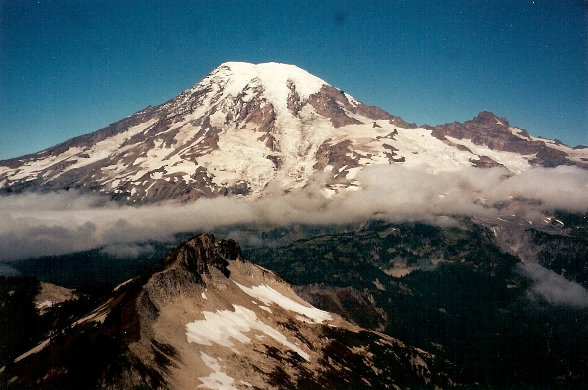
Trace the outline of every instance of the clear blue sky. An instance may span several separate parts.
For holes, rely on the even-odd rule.
[[[268,62],[272,61],[296,64],[366,103],[376,105],[410,122],[434,124],[468,120],[484,109],[508,118],[511,124],[527,129],[531,134],[560,139],[569,145],[588,144],[588,93],[587,4],[582,0],[354,1],[196,1],[0,0],[0,159],[37,151],[72,137],[102,128],[147,106],[160,104],[202,79],[210,71],[224,61]]]

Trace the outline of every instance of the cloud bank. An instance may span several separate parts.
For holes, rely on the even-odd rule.
[[[324,180],[319,175],[306,188],[283,194],[276,190],[261,199],[229,198],[201,199],[189,204],[165,203],[137,207],[123,206],[91,196],[69,192],[45,194],[24,194],[0,198],[0,260],[13,260],[46,255],[56,255],[102,247],[104,252],[115,256],[122,251],[131,256],[150,248],[134,245],[149,240],[162,241],[170,239],[174,233],[207,231],[219,227],[240,224],[261,224],[286,225],[294,223],[323,224],[356,222],[375,216],[392,221],[421,220],[433,220],[440,216],[472,216],[495,217],[516,215],[530,220],[541,218],[543,211],[557,209],[582,212],[588,211],[588,172],[575,167],[537,168],[510,177],[504,169],[468,169],[456,172],[429,173],[423,169],[407,168],[395,165],[369,167],[360,172],[356,178],[361,185],[361,190],[345,192],[331,198],[323,197]]]
[[[555,305],[562,305],[580,308],[584,308],[588,307],[588,291],[579,284],[568,280],[562,276],[535,263],[519,264],[519,270],[521,274],[531,279],[533,283],[529,291],[531,298],[539,297],[544,299],[549,303]]]

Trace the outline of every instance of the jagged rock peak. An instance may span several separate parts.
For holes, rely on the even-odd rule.
[[[497,125],[507,128],[510,126],[508,120],[503,117],[499,117],[493,113],[488,111],[482,111],[474,118],[473,118],[472,122],[479,125],[485,125],[493,127]]]
[[[216,241],[214,235],[210,234],[200,234],[187,241],[182,244],[172,253],[168,259],[168,263],[173,264],[177,264],[186,270],[199,276],[210,274],[210,265],[220,270],[224,275],[228,277],[230,273],[227,268],[229,260],[238,260],[243,261],[241,250],[239,244],[232,239]]]
[[[481,111],[473,119],[462,122],[455,122],[446,124],[438,125],[432,128],[434,136],[440,139],[444,139],[446,135],[461,139],[466,138],[471,138],[476,143],[483,140],[476,138],[495,137],[520,138],[515,135],[511,129],[508,121],[505,117],[500,117],[489,111]],[[518,129],[519,133],[525,138],[529,137],[526,131]]]
[[[146,277],[150,279],[145,282],[143,303],[148,302],[145,307],[154,307],[153,313],[158,311],[161,306],[166,304],[170,300],[178,299],[183,296],[193,296],[201,286],[205,286],[210,279],[214,277],[214,269],[218,270],[224,277],[229,278],[231,274],[229,270],[229,261],[244,261],[239,244],[233,240],[221,240],[217,242],[213,234],[200,234],[181,244],[173,251]]]

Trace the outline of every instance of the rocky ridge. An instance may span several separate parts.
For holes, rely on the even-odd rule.
[[[528,161],[533,165],[552,167],[560,165],[574,165],[574,159],[559,140],[546,140],[530,136],[526,130],[514,128],[510,125],[506,118],[499,117],[490,112],[484,111],[471,120],[461,123],[456,122],[449,124],[439,125],[432,128],[432,135],[439,139],[453,144],[452,139],[459,140],[469,139],[474,145],[484,145],[493,150],[516,153],[521,155],[534,156]],[[588,161],[585,156],[575,161],[579,166],[588,167]],[[491,159],[484,155],[486,161],[483,163],[485,167]],[[458,142],[454,144],[467,148]],[[499,165],[498,161],[493,163],[495,164]]]
[[[231,240],[216,241],[212,235],[202,234],[182,244],[152,270],[119,285],[105,303],[19,357],[0,371],[0,382],[4,388],[133,388],[137,387],[160,388],[262,389],[277,388],[417,388],[451,387],[456,385],[458,372],[452,365],[388,336],[354,326],[334,314],[316,309],[298,297],[286,283],[270,271],[243,260],[238,243]]]

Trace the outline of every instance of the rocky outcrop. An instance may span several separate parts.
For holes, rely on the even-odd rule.
[[[181,245],[164,260],[165,269],[154,274],[145,286],[145,292],[150,295],[150,302],[164,302],[172,297],[179,297],[192,294],[195,287],[205,285],[205,278],[210,277],[212,268],[218,269],[225,277],[229,277],[230,273],[228,269],[229,261],[243,261],[239,244],[233,240],[222,240],[216,243],[213,235],[203,234],[191,239]]]
[[[244,261],[238,244],[232,240],[216,241],[212,235],[202,234],[182,244],[152,270],[120,285],[103,305],[59,332],[60,336],[50,339],[0,371],[0,384],[5,388],[104,388],[110,389],[149,388],[157,389],[220,388],[302,388],[323,389],[346,388],[449,388],[459,384],[459,372],[453,365],[417,348],[413,348],[389,336],[359,328],[334,315],[314,308],[297,296],[285,282],[268,270]]]
[[[350,115],[355,115],[374,120],[387,120],[391,124],[405,128],[417,128],[415,124],[409,124],[399,117],[391,115],[387,112],[378,107],[369,105],[353,100],[341,90],[326,85],[318,92],[310,96],[307,102],[321,115],[329,119],[335,128],[341,127],[354,124],[364,124]]]
[[[330,165],[335,179],[345,178],[349,169],[358,166],[359,158],[353,156],[352,142],[349,140],[333,143],[329,140],[321,145],[316,152],[317,160],[313,168],[317,170],[323,170]]]
[[[484,145],[493,150],[504,151],[516,153],[523,155],[536,155],[531,161],[531,163],[548,167],[553,167],[559,165],[570,165],[573,163],[567,158],[567,154],[563,151],[549,147],[542,141],[532,139],[525,130],[518,129],[518,133],[516,136],[512,131],[509,123],[505,118],[499,117],[490,112],[485,111],[479,113],[476,117],[469,121],[463,123],[455,122],[448,124],[435,126],[432,130],[432,134],[439,139],[444,140],[448,137],[452,137],[458,139],[467,139],[478,145]]]
[[[487,156],[481,156],[476,160],[471,160],[472,163],[474,167],[481,168],[503,167],[505,167],[503,165],[499,163]]]
[[[354,108],[343,91],[334,88],[329,86],[323,86],[320,91],[310,96],[308,102],[316,111],[316,112],[329,120],[336,129],[344,126],[355,124],[362,124],[362,122],[348,115],[353,112]]]

